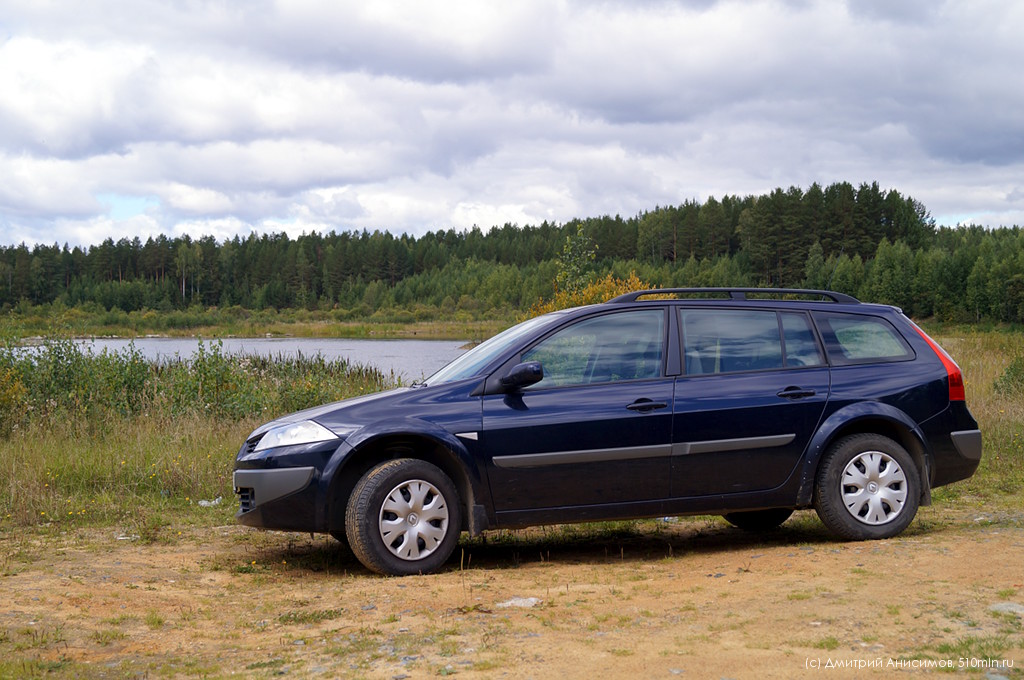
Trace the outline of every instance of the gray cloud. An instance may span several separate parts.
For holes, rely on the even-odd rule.
[[[181,2],[99,0],[88,4],[30,3],[5,9],[0,44],[0,241],[95,241],[120,233],[247,233],[251,230],[381,228],[417,233],[440,227],[536,222],[607,213],[628,215],[661,204],[817,182],[874,180],[922,200],[940,221],[969,219],[988,224],[1024,223],[1024,205],[1014,180],[1024,169],[1023,74],[1024,7],[1008,0],[980,5],[950,2],[684,2],[365,3]],[[146,212],[124,217],[110,197],[131,197]]]

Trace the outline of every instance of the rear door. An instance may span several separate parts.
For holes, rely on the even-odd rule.
[[[676,498],[766,490],[781,486],[794,471],[820,419],[829,396],[830,373],[809,317],[805,313],[755,309],[680,309],[685,374],[676,380],[671,493]]]
[[[578,320],[554,332],[522,353],[520,361],[539,361],[544,369],[543,381],[513,394],[486,395],[483,399],[482,450],[486,452],[492,497],[497,513],[553,508],[601,505],[667,498],[669,491],[669,469],[674,379],[664,375],[669,322],[666,308],[659,307],[602,314]]]

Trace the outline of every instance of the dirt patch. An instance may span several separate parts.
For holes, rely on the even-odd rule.
[[[387,579],[367,573],[343,546],[327,538],[256,531],[234,526],[186,531],[150,546],[112,531],[86,531],[54,537],[0,536],[0,675],[56,673],[70,677],[179,676],[185,677],[258,676],[411,678],[457,674],[464,677],[676,677],[705,678],[880,677],[896,670],[921,674],[944,664],[982,677],[1020,677],[1024,659],[1024,517],[982,517],[962,510],[925,508],[906,535],[884,542],[850,543],[832,541],[810,513],[800,513],[776,532],[755,536],[731,528],[718,518],[653,521],[613,527],[562,527],[491,536],[457,547],[450,570],[438,575]]]

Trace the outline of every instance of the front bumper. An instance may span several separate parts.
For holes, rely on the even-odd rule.
[[[316,487],[317,468],[306,467],[263,469],[246,469],[234,470],[233,485],[240,502],[240,508],[235,517],[239,523],[253,527],[306,531],[312,531],[314,522],[313,510]]]

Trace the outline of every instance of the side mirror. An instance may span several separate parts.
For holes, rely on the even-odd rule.
[[[508,390],[513,390],[522,388],[537,383],[543,379],[543,369],[540,362],[533,361],[518,364],[511,368],[507,375],[501,378],[501,384]]]

